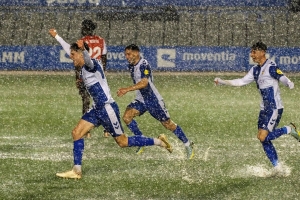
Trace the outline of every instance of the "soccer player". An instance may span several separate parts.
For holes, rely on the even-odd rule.
[[[154,85],[151,67],[147,60],[140,57],[140,50],[138,46],[133,43],[125,48],[125,56],[129,64],[128,66],[134,85],[124,88],[118,89],[117,94],[120,97],[131,91],[136,91],[136,97],[127,107],[123,116],[123,120],[130,130],[136,135],[142,135],[142,133],[138,127],[137,123],[134,119],[134,117],[139,116],[143,114],[147,111],[167,129],[171,131],[184,143],[187,155],[187,159],[192,159],[194,155],[193,143],[189,141],[185,134],[179,125],[175,124],[171,119],[162,97]],[[143,152],[145,148],[142,147],[137,149],[137,155]]]
[[[106,67],[107,59],[106,55],[107,53],[107,49],[105,41],[103,38],[94,34],[94,32],[95,28],[96,30],[97,24],[92,21],[88,19],[86,19],[82,21],[81,33],[83,37],[81,39],[88,44],[90,49],[89,53],[91,57],[100,61],[101,61],[104,69],[104,71],[106,71]],[[81,79],[80,78],[80,71],[79,71],[75,69],[75,71],[76,85],[79,91],[79,95],[81,96],[82,100],[82,112],[83,114],[89,110],[90,104],[90,96],[85,87]],[[70,55],[70,45],[62,40],[58,35],[57,37],[57,33],[54,29],[50,29],[49,33],[50,33],[52,37],[56,38],[68,55]],[[104,129],[104,137],[109,137],[110,134]],[[90,138],[91,134],[88,132],[86,137]]]
[[[74,145],[73,149],[74,163],[73,169],[69,171],[55,174],[59,177],[80,179],[82,176],[82,157],[84,149],[84,141],[83,137],[93,128],[102,125],[112,136],[120,147],[145,146],[150,146],[154,145],[164,147],[170,152],[172,152],[172,148],[166,138],[162,133],[158,138],[151,138],[140,136],[127,137],[124,133],[120,120],[119,109],[117,104],[111,96],[110,91],[102,65],[99,61],[90,57],[88,51],[88,45],[81,40],[78,40],[77,43],[73,43],[70,47],[70,57],[73,61],[74,66],[78,71],[80,68],[80,76],[93,100],[92,108],[88,112],[84,113],[82,117],[72,132],[73,141]]]
[[[274,167],[273,171],[274,175],[283,173],[282,166],[279,162],[276,150],[271,141],[285,134],[290,134],[298,140],[300,139],[299,133],[293,125],[281,127],[282,128],[275,129],[279,123],[283,112],[283,104],[280,96],[279,83],[280,82],[291,89],[294,89],[294,83],[285,76],[274,61],[266,58],[267,46],[262,42],[256,42],[251,48],[251,57],[257,65],[253,66],[247,74],[243,78],[231,80],[223,80],[216,77],[214,81],[216,85],[243,86],[252,82],[255,82],[262,99],[260,106],[260,110],[258,120],[258,130],[257,137],[261,143],[266,155]]]
[[[90,50],[89,51],[90,56],[95,59],[100,60],[101,60],[104,71],[106,71],[107,55],[107,49],[105,41],[101,36],[95,35],[94,31],[97,27],[96,23],[89,19],[86,19],[82,21],[81,33],[83,37],[81,38],[84,42],[88,44]],[[80,77],[79,71],[76,71],[76,78],[77,86],[79,89],[79,94],[81,95],[83,104],[83,113],[84,113],[89,109],[90,101],[90,97],[84,86],[84,85]],[[109,137],[110,134],[104,128],[104,137]],[[88,137],[90,137],[90,133],[88,133]]]

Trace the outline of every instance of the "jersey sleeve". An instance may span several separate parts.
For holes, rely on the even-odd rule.
[[[237,86],[243,86],[248,84],[254,81],[253,70],[253,66],[250,70],[243,78],[230,80],[225,80],[226,84],[225,82],[226,85]]]
[[[87,66],[89,70],[93,70],[94,68],[94,64],[91,59],[87,50],[84,50],[83,53],[84,60],[85,64],[85,66]]]
[[[149,78],[151,73],[151,69],[149,64],[148,63],[144,61],[141,65],[140,68],[141,75],[141,79],[144,78]]]
[[[69,44],[62,39],[64,38],[62,38],[58,35],[56,35],[55,38],[61,45],[67,54],[70,56],[70,44]]]
[[[269,72],[270,76],[277,80],[281,79],[279,78],[283,76],[284,76],[283,72],[280,70],[278,66],[274,65],[272,65],[271,67],[270,65]]]

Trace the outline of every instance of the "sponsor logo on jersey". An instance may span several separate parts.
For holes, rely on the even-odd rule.
[[[119,129],[120,127],[118,122],[114,122],[116,123],[113,123],[113,125],[115,129]]]
[[[147,71],[146,69],[144,72],[145,75],[148,75],[149,73],[148,69]]]
[[[272,125],[273,125],[276,119],[272,119],[270,123]]]
[[[100,43],[100,41],[95,39],[93,40],[88,40],[90,44],[91,43]]]

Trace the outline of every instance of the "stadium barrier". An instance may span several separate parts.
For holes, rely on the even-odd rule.
[[[34,6],[77,6],[81,5],[86,6],[134,6],[132,7],[141,6],[168,6],[172,5],[179,6],[230,6],[266,6],[270,7],[279,6],[286,6],[290,3],[289,0],[270,0],[266,1],[256,0],[238,0],[240,1],[232,0],[221,1],[219,0],[203,0],[199,1],[195,0],[153,0],[149,1],[141,0],[37,0],[33,1],[23,0],[1,0],[0,5],[9,6],[28,6],[26,5]]]
[[[154,70],[159,71],[226,71],[230,72],[245,71],[249,70],[253,64],[250,57],[250,49],[245,47],[187,47],[179,46],[175,47],[171,46],[141,46],[141,53],[149,62]],[[54,46],[0,46],[0,70],[57,70],[61,71],[73,69],[73,64],[61,46],[56,45]],[[300,56],[300,48],[269,47],[268,52],[268,57],[276,62],[279,67],[285,72],[299,72]],[[108,71],[122,71],[127,70],[127,62],[124,53],[124,46],[108,46],[108,53],[107,55],[108,61],[107,65]]]

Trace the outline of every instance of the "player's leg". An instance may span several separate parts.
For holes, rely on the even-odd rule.
[[[146,109],[143,103],[138,101],[132,101],[127,107],[124,113],[123,118],[122,118],[125,123],[130,130],[134,135],[142,135],[142,133],[139,128],[137,122],[133,119],[137,116],[138,116],[142,115],[145,111],[146,113]]]
[[[142,115],[146,110],[144,104],[138,101],[132,101],[127,107],[125,111],[123,116],[123,120],[129,129],[134,135],[138,135],[141,136],[143,135],[139,128],[137,123],[134,119],[134,117]],[[137,148],[136,153],[136,154],[140,155],[139,154],[143,153],[145,148],[142,146]]]
[[[129,137],[127,137],[124,133],[124,131],[120,121],[119,111],[118,107],[116,103],[111,103],[113,104],[106,105],[102,112],[100,112],[101,116],[100,121],[101,119],[101,124],[108,130],[114,138],[117,144],[121,147],[131,147],[135,146],[140,147],[147,146],[151,146],[155,145],[160,146],[165,148],[170,152],[172,152],[172,148],[171,146],[164,135],[161,135],[157,138],[152,138],[146,137],[142,135],[136,135]]]
[[[272,115],[271,119],[268,124],[268,130],[274,130],[270,132],[269,132],[267,136],[265,137],[264,141],[270,141],[275,139],[285,134],[289,134],[290,133],[292,129],[291,126],[285,126],[280,128],[274,129],[279,123],[281,119],[283,111],[283,109],[274,110],[274,111]],[[275,124],[274,122],[275,120]]]
[[[176,124],[170,119],[167,120],[162,122],[161,122],[164,127],[169,130],[173,132],[177,137],[178,138],[183,142],[184,146],[185,146],[187,159],[192,159],[194,156],[194,151],[193,142],[190,142],[183,131],[180,126]]]
[[[271,141],[266,139],[269,133],[272,133],[272,130],[274,130],[277,120],[279,123],[281,115],[280,117],[278,114],[278,110],[270,111],[261,110],[259,114],[258,125],[258,132],[257,137],[260,141],[262,145],[266,155],[274,167],[278,165],[278,156],[275,148]]]
[[[78,123],[76,127],[74,128],[72,132],[73,142],[73,151],[74,165],[72,169],[72,170],[55,174],[59,177],[66,178],[71,178],[80,179],[82,175],[82,171],[81,167],[82,163],[82,157],[84,149],[84,140],[83,138],[89,130],[91,130],[94,126],[93,124],[89,122],[82,119],[78,122]]]
[[[91,109],[83,115],[81,119],[73,130],[72,132],[73,142],[73,149],[74,165],[72,170],[65,172],[55,174],[60,177],[67,178],[74,178],[78,179],[81,178],[82,171],[81,167],[82,163],[82,157],[84,149],[84,139],[83,139],[87,132],[88,132],[94,127],[99,125],[99,123],[97,120],[96,113],[94,109]]]
[[[178,139],[182,141],[184,145],[186,150],[186,154],[188,159],[192,159],[194,156],[194,152],[193,143],[189,141],[181,127],[173,122],[170,118],[170,116],[163,100],[159,100],[161,101],[154,102],[153,101],[151,105],[146,105],[149,113],[156,119],[161,122],[163,126],[167,129],[171,131],[175,134]]]

